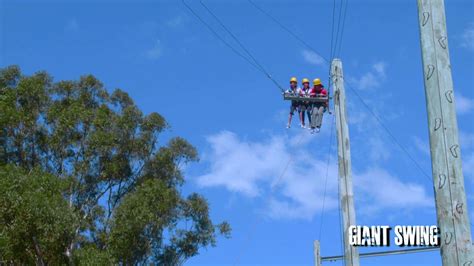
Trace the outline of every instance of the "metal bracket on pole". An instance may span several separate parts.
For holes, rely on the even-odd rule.
[[[415,248],[398,250],[386,251],[376,252],[364,253],[360,253],[359,256],[361,258],[374,257],[378,256],[399,255],[415,253],[424,252],[436,251],[439,250],[439,247],[423,247],[421,248]],[[344,256],[329,256],[327,257],[321,257],[320,260],[323,261],[335,261],[344,259]]]

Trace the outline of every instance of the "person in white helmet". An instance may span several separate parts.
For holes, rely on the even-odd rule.
[[[298,86],[298,82],[296,77],[292,77],[290,80],[290,86],[286,93],[294,94],[292,95],[297,96],[299,95],[301,90]],[[290,128],[293,115],[294,115],[294,111],[298,111],[299,114],[300,110],[300,102],[298,101],[292,100],[291,103],[290,107],[290,111],[288,119],[287,128]],[[301,124],[301,119],[300,122]]]
[[[305,114],[307,115],[308,119],[308,124],[311,124],[311,106],[309,102],[305,101],[301,101],[300,104],[300,113],[299,111],[300,117],[300,121],[302,122],[301,126],[302,128],[306,128],[305,121]],[[299,96],[302,97],[310,97],[310,91],[311,89],[309,80],[307,78],[303,78],[302,81],[303,86],[300,90]]]

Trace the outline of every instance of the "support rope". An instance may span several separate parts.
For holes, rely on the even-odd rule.
[[[284,91],[283,87],[275,80],[272,76],[255,57],[249,50],[233,33],[205,3],[201,0],[200,1],[200,3],[205,9],[219,24],[236,42],[253,61],[260,71],[264,74],[282,91]]]
[[[187,4],[185,0],[181,0],[184,5],[191,13],[194,16],[219,40],[233,52],[237,55],[242,58],[248,63],[255,68],[255,69],[263,74],[275,84],[278,89],[282,92],[284,92],[284,88],[273,78],[271,74],[267,71],[263,67],[255,58],[235,36],[218,18],[201,0],[201,5],[203,5],[206,9],[221,25],[238,43],[251,58],[251,60],[240,52],[223,38],[218,32],[197,13],[192,7]]]

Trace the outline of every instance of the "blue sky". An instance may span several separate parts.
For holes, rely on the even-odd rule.
[[[312,241],[320,237],[323,256],[341,255],[341,247],[337,201],[337,170],[334,138],[329,167],[326,168],[333,116],[326,115],[321,133],[313,136],[297,127],[296,120],[290,130],[285,129],[288,108],[274,84],[233,53],[217,39],[177,1],[22,1],[0,0],[0,67],[17,63],[27,75],[45,69],[57,79],[77,79],[81,75],[91,73],[103,81],[108,89],[121,88],[128,92],[145,112],[156,111],[165,116],[172,126],[166,137],[179,134],[191,142],[200,150],[201,162],[186,166],[187,183],[182,192],[198,191],[208,197],[214,221],[228,220],[233,228],[232,239],[219,239],[217,247],[201,251],[201,255],[189,260],[186,265],[313,265]],[[345,26],[341,55],[346,79],[427,173],[431,174],[416,2],[407,0],[365,1],[350,0]],[[357,220],[359,224],[398,225],[436,224],[432,184],[391,139],[351,90],[347,89]],[[253,53],[279,83],[286,85],[290,76],[327,79],[329,69],[319,58],[244,0],[222,1],[205,1]],[[453,0],[446,3],[450,51],[457,105],[465,182],[471,221],[474,221],[474,41],[474,2],[466,0]],[[325,57],[329,57],[331,33],[332,0],[299,1],[254,1],[303,38]],[[438,252],[420,254],[364,259],[362,265],[441,265]],[[217,24],[195,0],[189,4],[217,29]],[[321,234],[321,215],[326,169],[329,174]],[[231,43],[231,38],[219,29],[220,33]],[[382,248],[370,248],[360,252],[376,251]],[[285,174],[279,178],[289,160]]]

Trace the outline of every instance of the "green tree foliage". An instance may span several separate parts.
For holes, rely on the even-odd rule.
[[[53,264],[58,264],[65,260],[66,239],[71,239],[74,235],[73,227],[77,220],[74,212],[70,211],[62,195],[67,185],[65,181],[36,169],[29,172],[12,166],[2,166],[0,170],[0,224],[0,253],[4,257],[25,264],[43,263],[47,261]]]
[[[159,143],[158,138],[169,127],[164,118],[157,113],[143,114],[126,92],[118,89],[109,94],[101,82],[91,75],[83,76],[77,81],[54,81],[46,72],[39,72],[31,76],[24,76],[17,66],[0,69],[0,260],[24,264],[34,263],[41,264],[137,264],[158,263],[162,265],[180,265],[187,259],[198,254],[200,248],[215,245],[217,234],[229,237],[230,227],[226,222],[215,224],[210,220],[208,202],[200,194],[181,195],[180,188],[184,183],[181,165],[198,160],[197,150],[185,140],[178,137],[170,139],[166,144]]]

